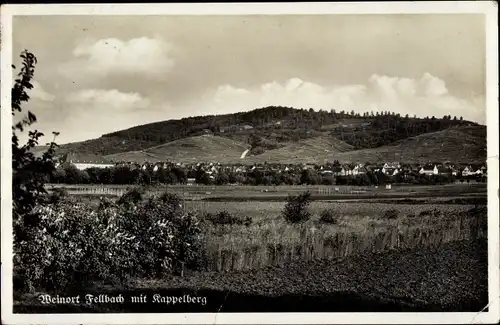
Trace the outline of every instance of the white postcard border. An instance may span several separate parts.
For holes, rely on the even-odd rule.
[[[6,324],[103,324],[124,324],[128,323],[147,324],[200,324],[204,323],[219,324],[334,324],[338,323],[349,324],[363,323],[384,324],[419,324],[488,323],[496,322],[500,319],[499,256],[499,188],[498,171],[499,167],[498,92],[498,8],[496,2],[486,2],[459,1],[455,2],[385,2],[341,3],[283,3],[179,4],[107,4],[93,5],[89,4],[69,5],[58,4],[16,5],[2,5],[1,10],[1,102],[3,108],[1,114],[1,162],[2,260],[1,274],[2,288],[2,321]],[[488,211],[489,311],[478,313],[217,313],[122,314],[13,314],[12,267],[12,201],[11,148],[10,144],[12,119],[9,108],[10,103],[12,72],[12,16],[17,15],[200,15],[296,14],[300,15],[309,14],[441,14],[444,13],[454,14],[467,13],[486,14],[486,28],[487,56],[486,60],[487,82],[486,94],[487,114]]]

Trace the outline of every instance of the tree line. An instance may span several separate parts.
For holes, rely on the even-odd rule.
[[[188,183],[188,179],[193,179],[196,184],[211,185],[226,185],[231,184],[254,185],[348,185],[360,186],[379,185],[394,183],[419,184],[442,184],[455,182],[461,180],[468,181],[473,180],[484,181],[484,177],[476,176],[467,177],[448,175],[422,175],[416,172],[408,173],[400,173],[394,176],[390,176],[383,173],[370,171],[364,174],[343,176],[323,175],[317,171],[308,169],[296,172],[284,172],[255,170],[246,172],[221,171],[212,176],[201,168],[193,169],[185,169],[177,166],[169,169],[160,169],[156,171],[138,168],[133,169],[123,166],[119,166],[111,168],[89,168],[81,171],[71,164],[62,168],[60,167],[54,170],[47,181],[51,183],[78,184],[94,184],[137,185],[184,184]]]

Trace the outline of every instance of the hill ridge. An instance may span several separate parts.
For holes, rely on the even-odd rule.
[[[458,130],[463,133],[450,134],[448,140],[458,152],[452,153],[449,149],[447,156],[468,159],[483,159],[486,155],[480,150],[472,150],[478,157],[462,152],[464,148],[457,145],[457,140],[451,138],[468,137],[476,142],[467,142],[467,148],[473,148],[474,143],[481,148],[486,139],[485,127],[472,122],[448,115],[441,118],[417,118],[391,113],[352,113],[320,110],[318,111],[279,106],[270,106],[245,112],[217,115],[190,117],[141,125],[104,135],[96,139],[62,145],[58,150],[58,155],[71,151],[85,153],[92,153],[104,156],[130,155],[144,158],[150,153],[149,160],[164,158],[167,151],[173,150],[175,159],[180,151],[175,146],[189,147],[189,143],[175,143],[174,141],[196,137],[207,133],[217,137],[219,144],[212,143],[208,145],[221,151],[221,157],[202,150],[198,153],[192,150],[190,158],[184,154],[183,160],[218,159],[226,161],[236,153],[224,154],[225,150],[245,149],[238,153],[238,159],[249,145],[250,152],[244,159],[255,159],[267,157],[272,160],[279,156],[289,157],[291,151],[302,150],[303,154],[313,158],[323,152],[322,147],[330,147],[331,140],[340,144],[335,153],[351,148],[350,153],[342,153],[341,157],[348,159],[355,151],[357,155],[381,153],[398,150],[397,146],[413,146],[412,141],[424,141],[416,139],[405,141],[417,136],[449,129]],[[439,152],[429,150],[418,157],[431,159]],[[169,143],[172,147],[168,150],[164,146]],[[230,149],[222,147],[223,143],[227,145]]]

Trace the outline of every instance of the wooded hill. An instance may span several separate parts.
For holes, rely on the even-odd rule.
[[[418,118],[414,116],[404,116],[391,112],[368,112],[361,114],[355,112],[296,109],[290,107],[272,106],[250,111],[230,114],[191,117],[178,120],[170,120],[137,126],[132,128],[107,134],[97,139],[63,145],[58,151],[63,152],[68,151],[116,156],[128,152],[140,152],[146,149],[172,143],[159,151],[160,157],[168,157],[169,150],[178,151],[173,141],[206,135],[212,135],[211,146],[218,147],[212,143],[217,139],[226,138],[231,139],[232,148],[250,148],[248,158],[261,156],[274,160],[272,152],[277,152],[281,160],[291,159],[286,152],[294,152],[299,146],[309,158],[313,152],[321,151],[321,146],[325,145],[325,152],[343,152],[344,157],[358,151],[373,154],[372,149],[395,146],[399,149],[406,144],[400,141],[423,135],[446,130],[455,129],[459,133],[453,133],[457,139],[453,140],[453,146],[449,147],[446,143],[429,143],[428,146],[439,148],[443,146],[457,154],[449,153],[450,158],[461,156],[463,148],[457,142],[462,137],[474,138],[473,143],[478,142],[478,150],[474,151],[476,156],[466,158],[482,159],[486,157],[486,127],[455,116],[450,116]],[[224,158],[239,160],[241,153],[235,153]],[[435,159],[423,153],[422,158]],[[212,152],[212,159],[217,160],[217,155]],[[186,153],[196,155],[196,151]],[[406,150],[414,151],[412,146]],[[200,145],[196,143],[192,147]]]

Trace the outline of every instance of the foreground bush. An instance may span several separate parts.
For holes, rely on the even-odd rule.
[[[121,196],[117,203],[121,205],[133,205],[138,203],[142,201],[144,197],[146,191],[142,188],[131,188],[133,189],[129,189],[126,193]]]
[[[286,205],[283,210],[282,214],[286,221],[290,223],[299,223],[307,221],[311,216],[309,211],[307,210],[311,202],[311,195],[309,191],[302,193],[297,196],[288,196]]]
[[[397,219],[399,215],[399,211],[395,209],[390,209],[386,211],[384,215],[384,219]]]
[[[233,215],[228,212],[224,210],[216,214],[212,214],[208,213],[205,216],[206,219],[214,225],[243,225],[247,226],[251,225],[252,221],[251,217],[245,217],[245,218]]]
[[[68,193],[66,189],[64,188],[54,188],[51,193],[47,195],[47,202],[50,204],[58,204],[68,197]]]
[[[176,196],[169,199],[153,198],[135,205],[131,208],[116,204],[105,197],[95,209],[86,204],[67,201],[59,205],[39,206],[23,219],[23,223],[18,225],[14,234],[17,244],[14,249],[14,268],[16,289],[32,291],[37,289],[62,290],[76,284],[84,286],[97,280],[123,281],[133,277],[160,277],[185,268],[197,268],[203,266],[204,250],[202,236],[202,227],[196,215],[184,213],[177,204]]]
[[[339,218],[335,211],[332,209],[326,209],[320,212],[320,222],[324,223],[333,224],[337,224],[338,222],[338,218]]]

